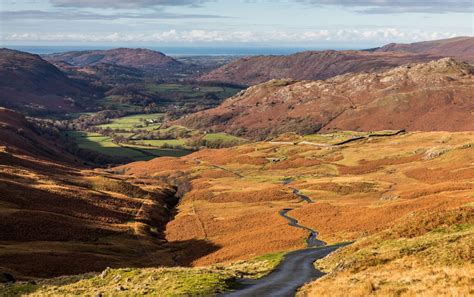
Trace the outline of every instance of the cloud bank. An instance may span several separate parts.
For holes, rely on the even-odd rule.
[[[455,34],[448,32],[403,31],[393,28],[380,28],[369,30],[343,29],[337,30],[319,30],[299,32],[275,31],[262,32],[244,31],[233,31],[233,32],[214,30],[188,30],[182,31],[174,30],[170,30],[152,33],[110,33],[90,34],[72,33],[56,34],[58,33],[47,34],[27,33],[2,35],[0,40],[9,42],[16,41],[55,41],[109,43],[131,42],[154,43],[218,43],[222,42],[241,43],[285,43],[289,44],[304,43],[357,42],[375,43],[401,41],[406,41],[410,42],[428,40],[447,38],[456,36]]]

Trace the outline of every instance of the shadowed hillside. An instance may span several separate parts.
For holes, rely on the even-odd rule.
[[[36,132],[36,127],[18,113],[0,108],[0,230],[0,273],[7,273],[18,279],[27,279],[31,277],[48,277],[100,271],[108,267],[145,267],[154,266],[189,265],[194,259],[215,250],[217,246],[196,240],[167,242],[164,237],[164,225],[173,217],[172,210],[178,199],[175,188],[159,180],[150,185],[136,179],[110,174],[105,171],[76,167],[74,157],[65,152],[59,143],[52,143]],[[192,245],[196,249],[195,253],[179,255],[179,251]]]
[[[78,111],[93,95],[93,91],[90,87],[79,82],[68,78],[58,69],[38,56],[22,52],[6,49],[0,49],[0,105],[7,107],[32,113],[46,113]]]

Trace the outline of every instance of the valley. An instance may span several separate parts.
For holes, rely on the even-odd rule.
[[[0,287],[0,296],[217,296],[348,296],[433,296],[467,296],[472,294],[474,219],[474,98],[473,37],[408,44],[393,44],[361,51],[314,51],[285,56],[231,57],[172,57],[153,50],[120,48],[109,50],[77,51],[39,56],[6,49],[0,50]]]

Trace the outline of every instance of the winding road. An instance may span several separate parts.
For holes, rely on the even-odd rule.
[[[324,273],[316,269],[313,264],[316,260],[321,259],[338,249],[350,243],[344,243],[330,246],[326,246],[326,243],[317,239],[318,232],[308,227],[300,225],[297,220],[287,214],[293,209],[289,208],[285,208],[279,212],[280,216],[287,220],[290,226],[308,231],[310,234],[306,241],[308,248],[288,253],[274,271],[267,276],[257,280],[243,279],[238,282],[244,287],[239,290],[222,295],[228,297],[289,297],[295,296],[297,289],[307,283],[323,276]],[[298,189],[292,188],[294,194],[303,200],[309,203],[314,203],[309,197],[302,194]]]
[[[244,279],[237,281],[243,286],[239,290],[222,294],[221,296],[230,297],[284,297],[295,296],[297,289],[309,282],[321,277],[324,273],[316,269],[313,264],[316,260],[321,259],[338,249],[351,243],[343,243],[335,245],[327,246],[325,242],[317,239],[318,232],[308,227],[300,225],[298,221],[287,214],[294,209],[286,208],[279,212],[280,216],[287,220],[289,226],[305,230],[310,233],[306,241],[307,245],[306,249],[299,250],[288,253],[274,271],[268,275],[260,279],[255,280],[249,279]],[[315,202],[311,198],[305,195],[298,189],[290,187],[294,194],[304,201],[310,204]],[[244,176],[220,166],[210,165],[212,167],[231,172],[241,179]],[[288,185],[294,181],[291,179],[284,179],[283,184]],[[198,159],[193,159],[196,164],[203,163]]]
[[[286,297],[295,296],[296,290],[307,283],[318,278],[322,277],[324,273],[315,269],[313,262],[317,260],[325,257],[339,248],[348,244],[339,244],[337,245],[327,246],[319,248],[309,248],[288,253],[280,264],[272,273],[265,277],[257,280],[244,280],[240,282],[243,286],[243,289],[222,295],[228,297]]]
[[[318,232],[314,230],[304,226],[300,225],[299,224],[297,220],[287,215],[287,213],[290,211],[294,209],[284,209],[280,211],[280,216],[284,217],[289,223],[288,225],[293,227],[302,229],[310,232],[310,234],[307,240],[307,247],[311,248],[312,247],[321,247],[326,245],[326,243],[322,241],[317,239],[318,233]]]

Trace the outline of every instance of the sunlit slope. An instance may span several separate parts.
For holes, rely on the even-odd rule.
[[[456,208],[473,201],[474,175],[473,133],[430,132],[368,137],[342,145],[330,145],[332,138],[347,139],[353,137],[350,132],[341,137],[337,136],[315,137],[317,141],[275,142],[264,142],[227,149],[201,151],[179,159],[158,159],[130,164],[119,168],[127,174],[155,179],[167,176],[184,176],[191,180],[191,186],[178,207],[178,212],[174,220],[167,225],[166,236],[169,240],[203,239],[221,247],[215,251],[195,260],[193,264],[206,264],[247,258],[264,253],[301,248],[305,245],[306,232],[288,226],[286,220],[278,215],[282,208],[294,208],[288,213],[301,223],[320,232],[320,239],[330,243],[358,239],[392,228],[396,221],[419,212],[437,212]],[[313,200],[312,205],[301,201],[293,192],[293,188],[299,189]]]

